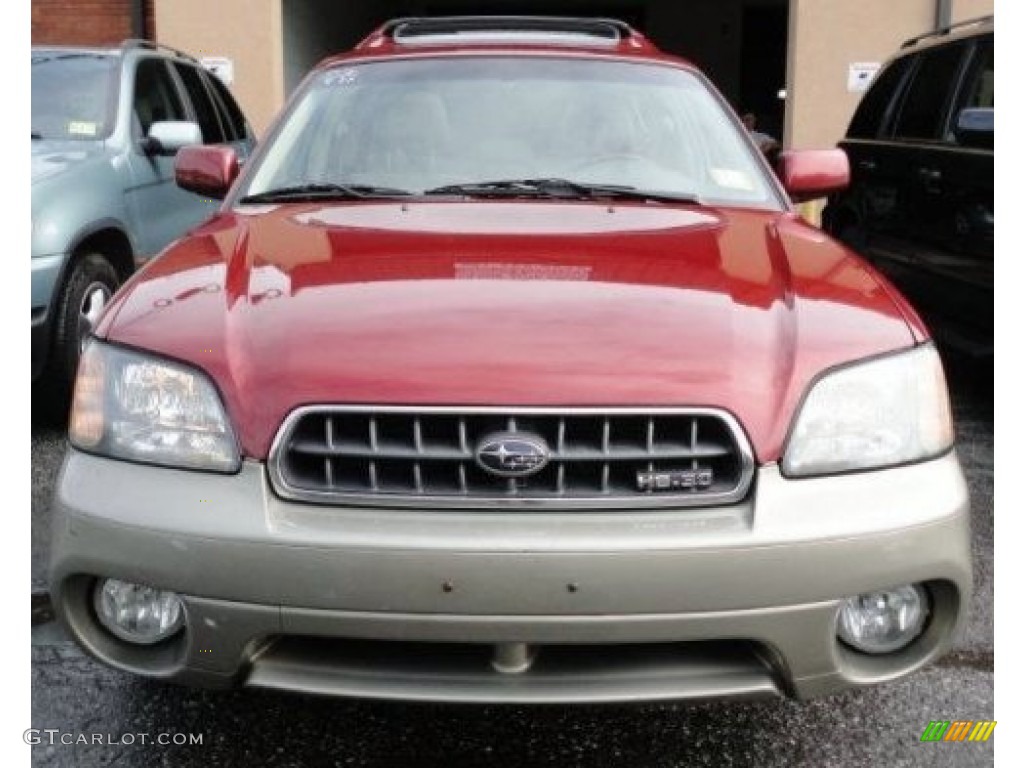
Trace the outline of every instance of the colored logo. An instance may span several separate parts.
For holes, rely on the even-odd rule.
[[[992,734],[996,725],[996,721],[930,721],[923,733],[920,740],[924,742],[957,742],[968,741],[983,742],[988,741]]]

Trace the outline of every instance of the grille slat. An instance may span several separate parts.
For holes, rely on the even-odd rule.
[[[369,421],[369,441],[370,449],[375,453],[378,449],[377,424],[375,416],[370,416]]]
[[[691,423],[691,436],[690,445],[691,449],[695,454],[698,441],[698,419],[693,419]],[[691,469],[695,471],[699,468],[699,461],[694,457],[691,461]],[[697,488],[693,488],[690,492],[695,492]]]
[[[673,446],[649,452],[641,449],[616,449],[613,454],[618,461],[640,461],[652,458],[659,460],[695,460],[729,456],[733,452],[727,446],[703,443],[692,448],[688,445]],[[376,450],[365,445],[351,442],[337,443],[333,446],[306,439],[297,439],[290,445],[293,453],[314,456],[330,456],[353,457],[369,459],[382,454],[381,449]],[[387,457],[424,461],[475,461],[473,451],[464,451],[454,446],[448,448],[440,447],[421,451],[413,447],[393,446],[386,449]],[[552,453],[551,461],[592,462],[604,462],[611,452],[603,449],[589,449],[585,446]]]
[[[418,449],[412,445],[408,446],[396,445],[376,449],[364,444],[353,442],[340,442],[331,446],[308,439],[296,439],[291,446],[292,453],[314,456],[332,456],[355,457],[368,459],[383,455],[394,458],[406,458],[411,461],[416,460],[429,461],[433,460],[472,461],[475,455],[470,451],[463,452],[454,445],[450,448],[432,448],[428,451],[422,448]],[[689,451],[685,455],[689,458]]]
[[[414,444],[415,450],[417,454],[424,454],[423,446],[422,427],[420,419],[417,416],[413,421]]]
[[[745,437],[732,416],[709,409],[530,409],[337,406],[309,406],[294,412],[282,427],[271,454],[270,471],[275,489],[284,497],[324,503],[411,506],[526,506],[530,508],[684,506],[730,503],[743,498],[753,478],[753,458]],[[481,464],[476,452],[481,443],[501,434],[541,441],[549,451],[548,463],[529,474],[510,477],[493,474]],[[647,472],[679,478],[679,473],[710,476],[710,483],[653,487],[640,481]]]
[[[333,470],[333,465],[331,457],[334,452],[333,419],[328,416],[324,421],[326,446],[329,452],[324,458],[324,463],[325,481],[328,489],[333,489],[335,486]]]

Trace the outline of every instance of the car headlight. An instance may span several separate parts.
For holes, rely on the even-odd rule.
[[[953,445],[953,430],[945,379],[940,359],[933,345],[926,344],[907,351],[856,363],[829,372],[812,386],[796,418],[782,461],[782,472],[791,478],[887,467],[939,456]]]
[[[115,458],[181,468],[233,472],[238,469],[240,460],[236,440],[216,389],[204,373],[189,367],[90,339],[82,352],[75,387],[69,432],[70,443],[79,449]]]

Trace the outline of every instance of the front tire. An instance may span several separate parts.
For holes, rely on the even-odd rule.
[[[54,307],[53,339],[47,366],[40,380],[41,394],[46,403],[47,414],[54,421],[61,421],[66,417],[82,345],[95,325],[119,285],[119,276],[109,261],[100,253],[86,253],[75,259]]]

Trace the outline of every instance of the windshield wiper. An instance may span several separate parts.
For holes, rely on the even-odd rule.
[[[258,203],[285,202],[326,199],[369,199],[403,197],[411,196],[411,192],[396,188],[359,184],[309,183],[305,184],[282,187],[242,197],[238,202],[243,204]]]
[[[425,195],[463,195],[475,197],[509,197],[526,196],[573,199],[588,199],[611,198],[701,204],[700,198],[693,194],[644,190],[633,186],[612,184],[593,184],[558,178],[541,178],[537,179],[513,179],[455,184],[447,185],[426,190]]]

